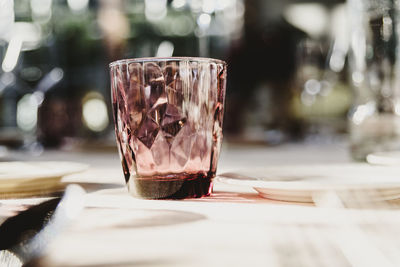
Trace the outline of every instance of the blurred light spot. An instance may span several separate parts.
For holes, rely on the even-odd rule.
[[[42,93],[46,92],[52,88],[58,83],[62,80],[63,76],[63,71],[61,68],[55,67],[47,74],[42,78],[36,86],[36,90],[42,92]]]
[[[285,19],[295,26],[299,28],[309,34],[313,36],[319,36],[325,33],[326,28],[329,17],[327,9],[321,4],[317,3],[308,3],[306,4],[292,4],[288,5],[284,11],[284,15]]]
[[[14,16],[15,18],[14,9],[14,1],[12,0],[0,0],[0,39],[3,38],[8,39],[7,36],[11,33],[13,24],[14,24]]]
[[[319,93],[321,89],[321,85],[320,82],[314,79],[309,79],[311,80],[307,80],[304,86],[304,88],[308,94],[313,95],[315,95]]]
[[[161,42],[157,50],[156,56],[159,57],[171,57],[173,55],[174,47],[173,43],[172,43],[169,41],[164,41],[162,42]]]
[[[101,8],[98,14],[98,23],[103,34],[106,40],[113,46],[117,46],[121,44],[128,36],[130,31],[130,27],[129,22],[126,16],[119,10],[115,8]]]
[[[0,82],[6,86],[7,86],[11,85],[15,83],[16,79],[14,74],[10,72],[5,72],[7,73],[3,73],[0,77]]]
[[[348,9],[347,5],[343,3],[335,6],[331,12],[330,32],[330,36],[334,36],[334,43],[331,56],[329,63],[329,67],[335,72],[339,72],[343,69],[349,46],[349,36],[350,38],[349,29],[349,23],[347,13],[348,13]]]
[[[2,70],[5,72],[10,72],[14,69],[17,64],[18,60],[21,50],[22,46],[22,42],[21,38],[17,37],[13,37],[15,38],[12,38],[7,48],[7,49],[2,65]]]
[[[172,5],[173,8],[179,10],[183,8],[186,4],[186,1],[184,0],[174,0],[171,5]]]
[[[63,77],[64,74],[62,69],[60,68],[53,68],[49,74],[51,79],[56,82],[60,81]]]
[[[25,51],[35,49],[39,47],[42,39],[42,32],[40,26],[37,24],[26,22],[16,22],[15,24],[14,22],[13,33],[11,39],[15,38],[19,38],[22,42],[22,51]]]
[[[334,36],[334,41],[330,56],[329,57],[329,68],[335,72],[339,72],[343,70],[349,46],[349,23],[347,13],[347,6],[344,4],[339,4],[332,10],[330,26],[330,36]]]
[[[89,93],[86,101],[83,102],[83,120],[86,126],[91,130],[96,132],[100,132],[104,130],[108,125],[109,121],[107,111],[107,107],[103,99],[93,95],[91,97]]]
[[[331,56],[329,61],[329,65],[330,69],[336,72],[340,72],[343,68],[345,63],[346,54],[339,50],[338,51],[334,51]]]
[[[81,12],[87,9],[88,8],[89,0],[67,0],[68,5],[71,10],[75,12]]]
[[[30,97],[33,95],[29,94],[25,94],[18,102],[17,105],[17,115],[16,113],[17,119],[17,126],[22,130],[27,131],[31,131],[35,129],[36,128],[37,120],[37,111],[38,107],[37,103],[34,98]]]
[[[193,20],[189,17],[185,15],[181,15],[183,16],[178,16],[172,19],[171,26],[172,27],[170,27],[174,35],[184,36],[188,35],[194,31],[194,24]]]
[[[39,106],[43,103],[44,99],[44,93],[40,91],[37,91],[33,93],[31,97],[35,101],[37,106]]]
[[[395,114],[400,116],[400,103],[396,103],[395,105],[394,112],[395,110]]]
[[[366,55],[364,56],[368,59],[372,59],[374,55],[374,49],[372,45],[368,44],[367,44],[365,48],[365,53]]]
[[[362,83],[364,79],[364,75],[360,72],[356,71],[357,72],[353,72],[352,75],[352,79],[355,84],[360,84]]]
[[[368,43],[366,33],[364,29],[360,29],[356,28],[352,30],[350,46],[352,50],[354,60],[353,65],[354,63],[354,69],[359,70],[364,70],[366,67],[367,62],[366,62],[365,58],[372,58],[374,54],[374,50],[372,46],[371,45],[367,45]]]
[[[392,28],[393,30],[392,19],[388,16],[384,16],[382,20],[383,24],[382,25],[381,33],[383,37],[384,41],[389,41],[392,35]]]
[[[15,75],[11,72],[4,72],[0,77],[0,96],[6,88],[11,85],[14,85],[16,80]]]
[[[360,125],[364,119],[365,118],[365,114],[364,107],[360,106],[361,107],[358,107],[352,118],[353,123],[357,125]]]
[[[365,120],[365,118],[373,114],[375,110],[375,108],[374,103],[370,102],[369,103],[362,105],[357,106],[357,107],[354,112],[352,118],[352,120],[354,124],[359,125]]]
[[[320,81],[321,88],[319,94],[323,96],[325,96],[329,95],[329,94],[332,90],[332,86],[330,82],[325,80],[321,80],[323,81]]]
[[[50,18],[51,16],[51,14],[52,0],[31,0],[30,3],[31,8],[33,15],[33,17],[43,17]]]
[[[145,0],[145,16],[147,20],[152,21],[159,21],[163,19],[167,14],[167,1],[165,0]]]
[[[208,14],[204,13],[202,14],[198,17],[197,22],[199,26],[201,29],[205,29],[209,27],[211,20],[211,16]]]
[[[239,1],[238,3],[237,1],[236,10],[236,14],[238,18],[240,18],[244,16],[245,11],[245,7],[243,2]]]
[[[209,13],[210,14],[214,12],[215,8],[215,2],[217,1],[211,0],[203,0],[202,7],[202,11],[206,13]]]

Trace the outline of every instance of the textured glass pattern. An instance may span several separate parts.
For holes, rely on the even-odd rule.
[[[222,125],[226,78],[226,66],[224,62],[217,60],[201,58],[162,58],[123,60],[110,64],[111,75],[112,98],[116,132],[116,136],[126,181],[130,192],[137,196],[148,198],[173,198],[200,197],[210,193],[212,185],[212,179],[215,175],[222,138]]]

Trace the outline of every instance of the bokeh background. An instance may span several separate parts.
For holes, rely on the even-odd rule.
[[[347,132],[347,116],[351,103],[352,93],[347,81],[347,62],[348,40],[345,2],[336,0],[306,1],[244,0],[11,0],[0,0],[0,146],[23,149],[38,155],[47,147],[60,148],[89,147],[95,149],[115,145],[111,112],[108,65],[112,61],[124,58],[159,56],[197,56],[218,58],[228,62],[228,80],[224,129],[225,138],[230,142],[252,143],[272,145],[296,141],[324,142],[345,136]]]

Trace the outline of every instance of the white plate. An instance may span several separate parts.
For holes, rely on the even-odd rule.
[[[276,200],[298,202],[312,202],[313,197],[317,194],[329,191],[353,191],[376,192],[370,196],[378,200],[398,199],[400,195],[400,167],[377,166],[373,166],[366,164],[360,164],[350,163],[347,164],[307,165],[276,166],[218,174],[217,180],[226,183],[253,187],[263,197]]]
[[[394,166],[399,166],[400,168],[400,151],[390,151],[386,152],[378,152],[370,154],[367,157],[367,162],[374,165]]]
[[[84,171],[88,168],[88,165],[79,163],[55,161],[37,161],[28,162],[16,161],[14,162],[0,162],[0,198],[21,197],[63,190],[63,185],[59,182],[63,176]]]

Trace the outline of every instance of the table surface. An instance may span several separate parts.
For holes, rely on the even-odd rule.
[[[261,198],[252,187],[228,185],[216,182],[212,196],[199,199],[177,200],[142,200],[131,197],[125,188],[118,154],[110,152],[47,151],[36,160],[65,160],[89,163],[89,171],[64,177],[63,182],[80,184],[87,191],[84,210],[73,222],[50,243],[40,263],[45,266],[253,266],[388,266],[399,259],[400,244],[391,238],[397,231],[393,224],[400,221],[397,209],[341,209],[275,201]],[[218,168],[219,173],[263,166],[290,166],[294,164],[311,166],[320,163],[346,163],[351,161],[346,144],[308,144],[300,143],[273,147],[234,145],[224,144]],[[33,203],[39,199],[0,200],[4,205]],[[29,155],[19,154],[19,159],[29,159]],[[383,244],[378,248],[370,244]]]

